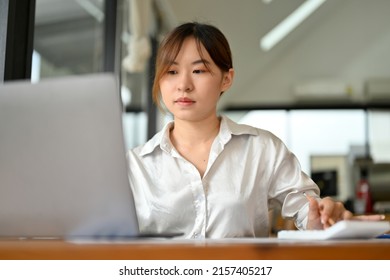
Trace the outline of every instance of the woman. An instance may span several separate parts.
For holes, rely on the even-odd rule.
[[[154,100],[161,109],[164,105],[174,118],[173,122],[168,123],[164,128],[145,144],[129,151],[129,176],[136,203],[137,213],[141,232],[157,233],[170,232],[183,232],[185,238],[265,237],[269,234],[269,218],[268,211],[275,205],[280,205],[283,218],[294,219],[296,226],[300,229],[323,229],[340,220],[352,218],[352,213],[346,210],[342,204],[329,198],[320,199],[318,186],[302,171],[296,158],[277,137],[267,131],[245,125],[237,124],[226,117],[217,115],[217,104],[223,93],[231,87],[234,75],[231,51],[225,36],[214,26],[197,23],[186,23],[179,26],[166,36],[160,46],[157,57],[153,94]]]

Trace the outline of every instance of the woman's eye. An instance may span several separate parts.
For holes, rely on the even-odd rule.
[[[173,70],[169,70],[168,69],[167,74],[172,75],[177,74],[177,71]]]
[[[198,74],[204,73],[207,71],[200,69],[196,70],[193,70],[193,73]]]

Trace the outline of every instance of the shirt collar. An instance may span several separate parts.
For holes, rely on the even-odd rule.
[[[218,137],[223,144],[226,144],[232,137],[232,135],[243,135],[247,134],[256,136],[257,132],[256,128],[246,125],[237,123],[225,116],[221,116],[221,122],[220,129]],[[171,152],[173,148],[169,136],[169,132],[173,125],[173,120],[164,126],[163,129],[150,139],[143,147],[140,153],[141,156],[143,156],[153,152],[158,146],[163,150],[169,153]]]
[[[232,135],[243,135],[247,134],[252,135],[257,135],[257,129],[248,125],[242,124],[237,123],[225,116],[222,116],[221,125],[220,129],[219,136],[223,143],[225,144],[231,139]]]
[[[141,150],[140,155],[143,156],[153,152],[159,145],[161,149],[166,151],[169,152],[172,150],[172,145],[170,141],[169,134],[170,129],[173,125],[173,121],[170,121],[165,125],[161,131],[156,134],[145,144]]]

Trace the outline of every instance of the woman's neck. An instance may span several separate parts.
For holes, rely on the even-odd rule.
[[[197,145],[203,145],[201,144],[212,142],[218,134],[220,125],[220,120],[216,115],[215,117],[200,121],[196,121],[192,122],[175,119],[174,124],[170,134],[170,138],[174,145],[177,144],[188,146]]]
[[[216,116],[200,122],[191,122],[180,120],[175,120],[174,125],[170,132],[170,138],[173,145],[182,156],[196,167],[201,177],[203,177],[207,169],[210,151],[213,142],[219,132],[220,120]]]

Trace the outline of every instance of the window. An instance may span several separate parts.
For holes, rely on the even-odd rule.
[[[270,131],[280,138],[297,157],[301,164],[303,171],[310,174],[310,156],[314,154],[316,155],[327,154],[343,154],[347,155],[353,146],[365,146],[367,138],[366,131],[365,111],[357,109],[355,110],[293,110],[289,111],[281,110],[250,111],[246,113],[227,113],[227,115],[238,122],[247,124],[262,128]]]
[[[104,13],[103,8],[104,4],[104,0],[93,0],[85,1],[81,0],[71,1],[47,0],[36,0],[35,32],[34,33],[34,51],[32,73],[32,78],[36,81],[44,77],[71,75],[100,72],[103,70],[103,49]]]

